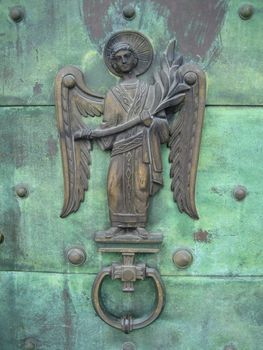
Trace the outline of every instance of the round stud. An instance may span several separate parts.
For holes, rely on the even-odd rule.
[[[136,347],[134,343],[130,342],[125,342],[124,344],[123,342],[122,350],[136,350]]]
[[[23,20],[24,16],[24,9],[23,11],[22,7],[18,6],[15,6],[10,9],[9,15],[12,20],[17,23]]]
[[[122,276],[123,280],[127,281],[131,281],[134,280],[136,276],[135,275],[134,271],[128,268],[127,268],[123,270]]]
[[[68,88],[72,88],[74,87],[76,83],[75,78],[73,75],[69,74],[67,75],[63,78],[63,82],[64,86],[66,86]]]
[[[35,339],[31,338],[29,338],[25,340],[24,347],[25,350],[33,350],[37,349],[37,345]]]
[[[131,20],[135,18],[136,13],[135,9],[133,5],[128,5],[123,8],[123,15],[126,20]]]
[[[23,198],[27,197],[28,195],[28,189],[24,186],[22,185],[18,185],[16,188],[16,193],[18,197]]]
[[[4,241],[4,236],[0,231],[0,243],[1,245]]]
[[[192,264],[193,258],[192,254],[189,250],[185,249],[178,249],[173,255],[173,261],[175,265],[179,268],[183,269],[188,267]]]
[[[247,193],[247,189],[243,186],[238,186],[233,190],[233,194],[234,198],[238,201],[241,201],[246,197]]]
[[[197,76],[196,73],[192,72],[188,72],[184,75],[184,79],[187,84],[191,86],[195,84],[197,80]]]
[[[224,348],[224,350],[237,350],[235,346],[233,345],[226,345]]]
[[[245,4],[241,6],[240,5],[239,12],[238,10],[240,18],[244,20],[247,20],[251,18],[254,12],[254,7],[250,4]]]
[[[79,266],[83,264],[86,260],[86,254],[83,248],[70,248],[67,253],[67,257],[70,263],[76,266]]]

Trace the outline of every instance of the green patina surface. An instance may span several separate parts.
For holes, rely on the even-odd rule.
[[[243,2],[236,0],[201,1],[141,0],[134,1],[137,15],[134,21],[128,22],[121,17],[122,8],[129,1],[61,0],[17,1],[1,0],[0,5],[0,160],[0,230],[5,238],[0,247],[0,350],[14,350],[24,348],[25,338],[37,338],[37,348],[50,350],[121,349],[124,342],[132,341],[138,349],[223,350],[227,344],[238,350],[259,350],[263,344],[262,283],[262,244],[263,150],[262,137],[263,93],[262,1],[251,1],[255,8],[253,18],[243,22],[236,11]],[[164,242],[160,253],[155,255],[139,255],[136,261],[143,261],[161,271],[167,292],[166,308],[160,318],[152,325],[142,330],[126,335],[107,326],[95,314],[91,301],[91,287],[96,273],[104,266],[120,260],[119,254],[99,254],[93,241],[94,232],[109,227],[106,182],[110,154],[102,151],[94,143],[89,191],[79,211],[65,219],[59,217],[63,201],[63,177],[53,98],[54,77],[59,69],[67,64],[77,65],[84,71],[88,85],[95,91],[105,93],[117,80],[106,71],[102,57],[102,48],[107,37],[113,32],[127,28],[141,31],[149,37],[157,55],[154,68],[169,39],[176,37],[180,51],[190,60],[197,62],[206,69],[208,82],[208,97],[198,171],[196,199],[200,220],[194,221],[178,211],[170,190],[168,148],[162,147],[165,187],[152,199],[148,227],[150,231],[164,233]],[[135,296],[122,293],[120,283],[107,280],[102,291],[103,299],[109,310],[120,315],[132,309],[137,317],[151,309],[154,298],[152,284],[148,281],[137,283]],[[172,262],[173,252],[182,246],[192,250],[194,258],[192,266],[185,270],[178,270]],[[88,259],[82,267],[72,267],[65,257],[65,250],[75,245],[84,247]],[[9,9],[15,5],[21,5],[26,11],[25,20],[16,24],[8,17]],[[238,203],[231,192],[238,184],[248,188],[248,196]],[[20,183],[29,189],[28,198],[19,198],[14,191]],[[207,238],[203,241],[195,241],[194,232],[207,231]],[[98,125],[101,120],[94,118],[92,125]]]
[[[171,275],[185,274],[192,275],[261,275],[263,266],[262,251],[262,205],[263,189],[262,170],[263,148],[261,140],[263,131],[262,116],[263,108],[208,107],[206,111],[197,181],[197,203],[200,219],[195,221],[180,213],[172,199],[169,174],[168,149],[163,146],[163,156],[165,187],[152,199],[148,227],[153,232],[162,232],[165,236],[161,254],[145,257],[151,265],[158,267],[163,275]],[[0,230],[5,234],[5,241],[1,247],[0,270],[25,270],[65,272],[96,272],[104,265],[109,263],[113,258],[119,260],[118,256],[97,253],[93,238],[95,232],[109,227],[106,187],[106,180],[110,154],[100,150],[96,143],[93,150],[90,185],[86,198],[79,211],[65,219],[59,217],[63,201],[63,178],[54,107],[28,108],[0,108],[0,122],[3,135],[0,141],[1,158],[4,165],[1,169],[1,193],[0,200],[1,222]],[[185,246],[191,249],[195,257],[193,265],[188,270],[180,271],[174,267],[171,257],[176,248]],[[86,264],[77,269],[66,263],[64,252],[66,248],[75,245],[84,246],[88,256]],[[232,192],[237,185],[247,186],[248,195],[244,200],[239,202],[234,199]],[[16,196],[15,189],[18,184],[25,184],[29,190],[29,195],[26,199]],[[207,231],[209,235],[209,242],[195,242],[194,233],[200,230]]]
[[[85,73],[89,86],[99,92],[104,93],[116,80],[106,71],[101,52],[105,41],[113,31],[127,29],[137,29],[150,37],[158,57],[165,48],[170,38],[177,37],[178,47],[185,56],[207,69],[209,86],[207,103],[214,105],[263,105],[261,89],[263,82],[263,59],[263,48],[261,44],[263,25],[262,18],[263,4],[261,0],[254,0],[255,13],[250,21],[242,21],[238,15],[238,8],[242,2],[238,0],[199,1],[164,1],[161,5],[159,0],[135,1],[137,14],[135,21],[125,21],[122,17],[122,7],[127,2],[119,0],[107,1],[85,0],[81,1],[57,0],[19,0],[15,2],[4,0],[0,4],[1,39],[0,48],[1,71],[0,102],[5,105],[53,104],[53,87],[54,77],[59,69],[67,64],[73,64],[82,68]],[[10,6],[19,4],[24,7],[26,14],[25,20],[16,24],[8,17]],[[198,7],[205,7],[204,11],[197,12]],[[169,8],[169,3],[174,9],[173,14]],[[216,11],[209,12],[210,7]]]
[[[164,282],[167,288],[167,305],[160,318],[149,327],[126,335],[106,325],[95,315],[90,296],[90,289],[93,282],[94,276],[84,274],[72,275],[38,273],[21,273],[5,272],[0,275],[0,283],[6,287],[1,289],[0,334],[5,350],[14,350],[22,348],[25,339],[33,337],[37,340],[39,349],[46,350],[80,349],[97,350],[122,350],[123,342],[133,342],[138,350],[159,350],[163,349],[172,350],[223,350],[225,345],[233,344],[237,350],[252,350],[261,349],[263,339],[262,326],[263,322],[262,299],[262,280],[257,278],[209,278],[165,277]],[[103,286],[104,299],[113,307],[127,309],[126,300],[128,296],[119,290],[120,286],[116,281],[109,286]],[[136,293],[129,305],[136,305],[142,315],[147,310],[144,300]],[[147,281],[137,283],[138,292],[143,289],[151,296],[147,300],[149,304],[153,301],[151,297],[152,291],[147,285]],[[11,315],[6,319],[5,314]]]

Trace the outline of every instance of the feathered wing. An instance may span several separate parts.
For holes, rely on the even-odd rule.
[[[61,217],[66,217],[71,213],[77,211],[81,203],[84,199],[84,192],[88,189],[89,169],[91,161],[90,155],[91,147],[91,142],[88,140],[75,139],[76,133],[80,134],[87,128],[82,120],[82,117],[93,116],[99,116],[103,113],[104,103],[104,98],[96,95],[89,91],[85,84],[82,72],[77,68],[73,66],[67,66],[60,70],[56,76],[55,87],[55,98],[58,129],[59,129],[61,152],[63,164],[64,186],[64,205],[61,213]]]
[[[191,88],[186,92],[184,100],[177,119],[171,126],[171,134],[169,143],[170,151],[169,160],[171,163],[170,175],[172,179],[171,188],[173,192],[173,197],[177,204],[180,212],[184,212],[194,219],[198,219],[198,215],[195,203],[195,189],[196,177],[199,153],[203,120],[205,107],[206,85],[205,73],[195,65],[187,64],[180,67],[180,72],[184,78],[185,83]]]

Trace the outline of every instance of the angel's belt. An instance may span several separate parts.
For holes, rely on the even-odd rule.
[[[120,154],[125,153],[141,146],[143,146],[144,142],[143,143],[144,139],[143,131],[142,131],[137,134],[131,137],[115,142],[112,151],[111,156],[114,156]]]

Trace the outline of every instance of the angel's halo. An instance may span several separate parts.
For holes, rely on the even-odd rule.
[[[104,59],[105,63],[108,68],[114,75],[122,76],[116,72],[112,66],[112,62],[111,55],[113,47],[118,43],[124,43],[129,45],[134,51],[138,57],[138,61],[137,65],[134,69],[136,76],[142,75],[144,73],[148,70],[152,62],[153,58],[153,48],[148,38],[141,33],[134,31],[129,30],[125,31],[118,32],[112,35],[107,42],[104,49]]]

